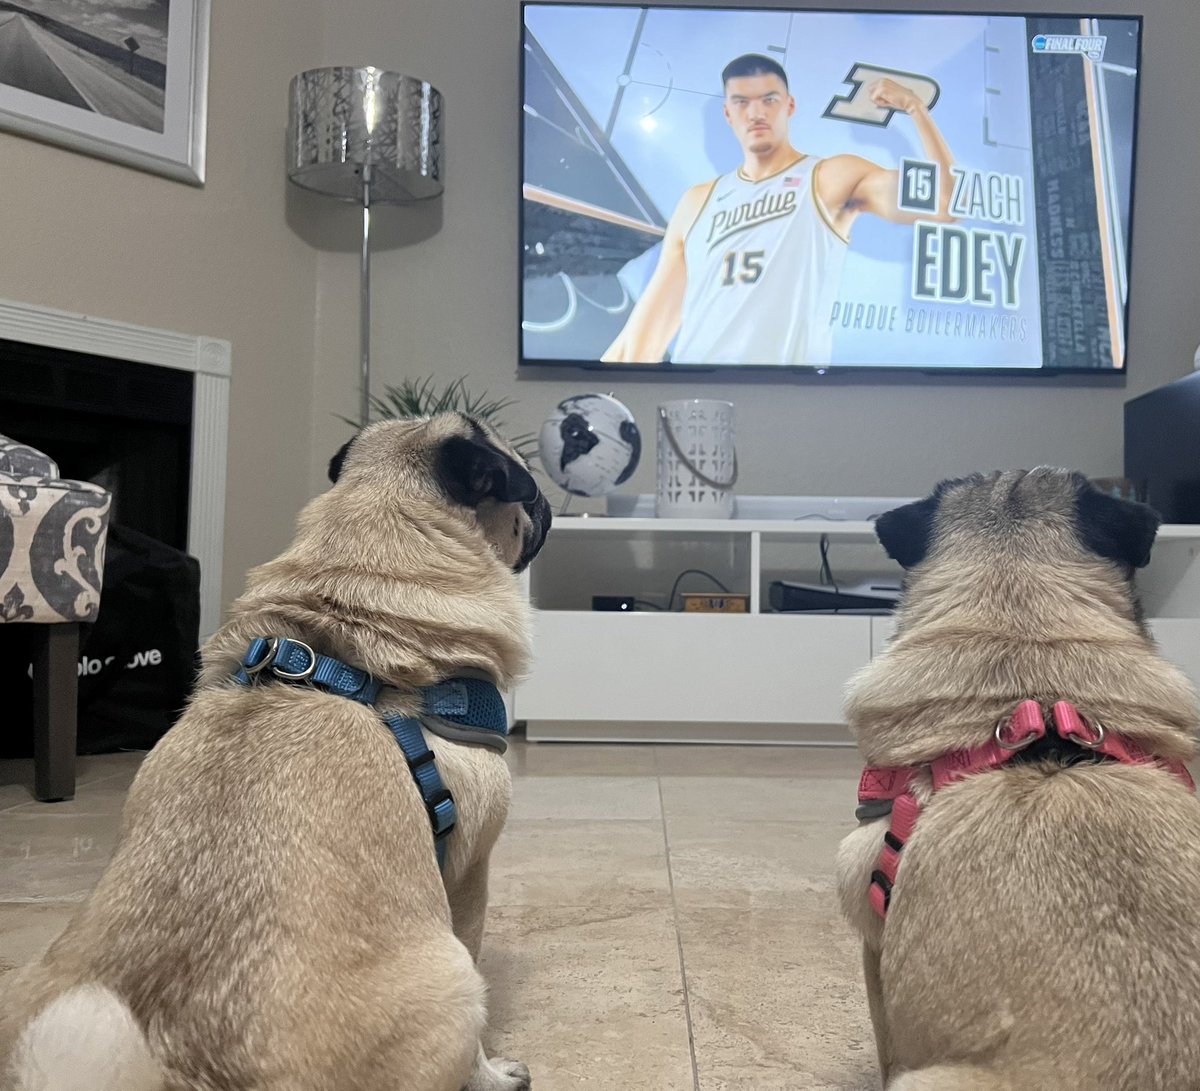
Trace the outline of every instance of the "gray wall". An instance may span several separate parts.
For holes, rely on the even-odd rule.
[[[532,431],[560,397],[586,389],[612,390],[632,407],[649,435],[656,402],[689,395],[729,397],[737,403],[744,492],[911,495],[941,476],[979,467],[1055,462],[1109,475],[1121,467],[1121,404],[1126,398],[1186,373],[1200,333],[1200,145],[1193,122],[1200,113],[1200,83],[1192,77],[1194,43],[1200,40],[1200,4],[1182,0],[1146,0],[1142,118],[1132,281],[1131,374],[1126,388],[1070,388],[1033,383],[929,382],[649,382],[579,372],[555,381],[517,380],[516,363],[519,3],[513,0],[346,0],[336,5],[267,0],[216,3],[213,12],[207,186],[199,189],[19,137],[0,133],[4,258],[0,265],[0,297],[231,340],[234,361],[224,598],[240,592],[246,569],[280,551],[303,500],[325,486],[324,463],[350,431],[337,415],[355,416],[357,401],[357,213],[287,186],[282,161],[288,79],[301,68],[332,63],[375,63],[429,78],[446,94],[449,182],[440,207],[380,215],[384,248],[376,260],[374,348],[379,384],[408,375],[471,375],[474,385],[517,398],[513,428]],[[653,491],[651,451],[630,486]],[[1122,4],[1097,0],[1087,10],[1121,12]],[[990,0],[990,6],[1019,10],[1031,3]]]
[[[1072,465],[1094,475],[1120,474],[1122,463],[1122,404],[1126,399],[1186,373],[1200,337],[1200,144],[1191,120],[1200,115],[1200,83],[1192,76],[1195,43],[1200,41],[1200,4],[1182,0],[1144,0],[1143,72],[1132,274],[1128,382],[1123,386],[1073,386],[1028,380],[885,380],[831,382],[782,377],[772,381],[641,381],[617,375],[573,371],[552,381],[517,378],[519,11],[518,0],[356,0],[327,9],[325,31],[326,62],[388,65],[432,81],[446,96],[448,182],[441,209],[391,211],[389,230],[406,241],[376,257],[374,355],[378,384],[408,376],[468,374],[476,385],[518,399],[512,422],[521,431],[534,430],[560,397],[589,389],[612,391],[632,408],[650,441],[642,465],[628,488],[653,492],[653,408],[660,399],[689,396],[729,398],[736,403],[743,492],[902,495],[921,493],[940,477],[977,469],[1047,463]],[[346,252],[324,249],[317,265],[317,373],[313,404],[313,486],[318,487],[327,457],[349,432],[334,414],[354,415],[357,270],[352,247],[357,222],[342,218]],[[1053,10],[1127,14],[1129,5],[1109,0],[1056,0]],[[962,1],[898,0],[892,6],[946,11],[974,8]],[[321,227],[307,227],[315,244],[329,248],[336,234],[324,213]],[[988,0],[989,10],[1029,11],[1031,0]],[[858,0],[850,6],[883,8],[889,5]]]

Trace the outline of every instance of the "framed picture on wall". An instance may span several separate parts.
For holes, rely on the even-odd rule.
[[[204,182],[210,0],[0,0],[0,128],[198,185]]]

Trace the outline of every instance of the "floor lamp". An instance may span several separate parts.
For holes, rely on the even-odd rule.
[[[371,206],[379,204],[406,204],[437,197],[443,190],[442,95],[427,82],[373,67],[330,67],[304,71],[291,80],[288,138],[288,176],[293,183],[321,194],[362,204],[360,311],[361,424],[368,424],[371,400],[370,377],[370,244]]]

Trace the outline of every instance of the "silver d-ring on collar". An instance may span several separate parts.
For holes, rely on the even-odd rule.
[[[1085,726],[1091,727],[1096,733],[1096,737],[1091,740],[1086,739],[1076,734],[1071,734],[1070,739],[1079,745],[1089,749],[1096,749],[1104,742],[1106,735],[1106,730],[1103,724],[1099,722],[1091,723],[1084,719]]]
[[[311,647],[299,640],[291,639],[292,644],[301,648],[308,654],[309,661],[305,669],[299,672],[289,672],[278,666],[273,666],[272,671],[277,677],[292,681],[303,681],[308,679],[315,673],[317,666],[317,656]]]
[[[1038,733],[1032,731],[1022,738],[1014,743],[1006,742],[1003,736],[1003,731],[1009,720],[999,720],[996,725],[994,731],[994,736],[996,744],[1003,749],[1009,751],[1019,751],[1030,745],[1040,737]]]
[[[247,676],[252,678],[270,666],[278,649],[279,637],[271,637],[268,641],[267,650],[257,663],[253,665],[244,665],[242,669]]]

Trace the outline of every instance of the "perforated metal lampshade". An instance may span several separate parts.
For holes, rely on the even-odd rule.
[[[359,202],[363,200],[364,167],[369,180],[371,203],[408,203],[438,196],[443,190],[442,95],[427,82],[376,67],[323,67],[302,72],[291,80],[288,143],[288,176],[297,185],[337,198]]]
[[[370,256],[371,207],[375,204],[407,204],[439,196],[443,190],[442,96],[428,82],[368,66],[319,68],[302,72],[291,80],[287,156],[287,174],[293,183],[316,192],[363,205],[360,295],[360,415],[363,426],[369,422],[371,403],[370,360]]]

